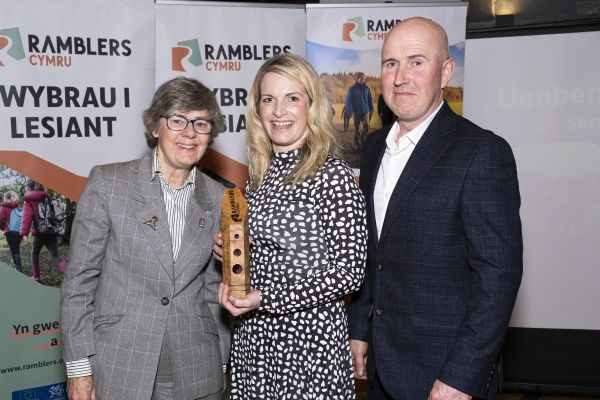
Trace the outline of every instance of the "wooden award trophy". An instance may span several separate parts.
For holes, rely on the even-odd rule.
[[[223,253],[222,262],[223,282],[230,286],[230,294],[235,297],[240,298],[245,298],[250,289],[249,248],[248,209],[245,199],[239,189],[235,188],[233,189],[226,189],[223,196],[221,207],[221,227],[223,242]]]

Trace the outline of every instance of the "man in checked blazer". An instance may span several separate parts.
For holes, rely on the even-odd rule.
[[[223,366],[228,360],[230,333],[217,300],[217,291],[221,276],[212,259],[212,236],[219,231],[220,205],[224,187],[195,168],[214,135],[223,130],[224,124],[214,93],[198,81],[179,77],[165,83],[156,91],[150,108],[143,113],[147,141],[152,150],[139,160],[96,167],[91,171],[85,190],[79,202],[71,240],[70,264],[61,288],[61,325],[68,379],[67,386],[70,400],[113,400],[220,399],[223,385]]]
[[[368,377],[368,400],[387,399],[422,400],[495,398],[500,381],[499,355],[522,276],[522,239],[519,213],[520,201],[516,168],[512,152],[505,140],[454,114],[444,101],[442,91],[453,74],[455,63],[448,55],[448,39],[442,27],[428,19],[416,17],[402,21],[387,34],[382,51],[381,78],[385,101],[397,117],[397,122],[369,135],[364,145],[360,181],[367,203],[369,234],[367,272],[363,287],[354,298],[350,308],[349,325],[355,375],[359,378]]]

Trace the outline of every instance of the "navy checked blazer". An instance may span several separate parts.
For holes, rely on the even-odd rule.
[[[520,199],[515,161],[510,147],[504,139],[455,114],[444,104],[416,146],[393,191],[378,241],[373,202],[373,192],[390,125],[368,135],[363,148],[360,183],[366,197],[369,232],[367,272],[362,289],[354,295],[349,312],[350,338],[369,342],[367,369],[370,380],[376,371],[385,390],[395,399],[419,400],[426,399],[436,379],[477,398],[495,398],[500,379],[499,355],[521,280],[522,270],[522,237],[519,213]]]

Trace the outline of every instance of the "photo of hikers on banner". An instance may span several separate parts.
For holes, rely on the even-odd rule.
[[[369,133],[374,131],[393,122],[393,115],[383,101],[378,101],[381,94],[381,84],[378,74],[370,74],[357,69],[358,71],[339,72],[334,74],[321,72],[320,77],[326,86],[329,100],[334,110],[334,124],[342,158],[353,168],[357,170],[360,165],[360,159],[362,151],[362,144]]]
[[[369,127],[373,112],[374,112],[373,101],[370,88],[365,81],[365,76],[364,72],[355,72],[355,82],[348,90],[345,103],[345,115],[353,117],[354,127],[354,146],[359,152],[366,136],[369,132]]]
[[[0,239],[0,261],[38,282],[48,286],[59,287],[62,280],[62,276],[68,265],[66,258],[68,251],[68,238],[70,234],[70,227],[75,211],[75,203],[70,201],[63,196],[45,187],[41,184],[5,166],[0,166],[0,191],[2,202],[0,206],[0,228],[4,234]]]

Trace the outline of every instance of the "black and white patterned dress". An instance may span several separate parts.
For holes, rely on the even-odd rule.
[[[311,399],[342,400],[355,398],[347,325],[343,296],[358,289],[364,277],[367,235],[364,199],[351,171],[345,162],[333,156],[328,157],[325,164],[312,179],[292,187],[282,182],[298,160],[298,150],[274,154],[270,168],[261,186],[257,191],[247,190],[246,195],[249,206],[249,223],[252,237],[251,260],[252,286],[262,291],[261,308],[237,319],[231,358],[231,400],[269,399],[274,400]]]

